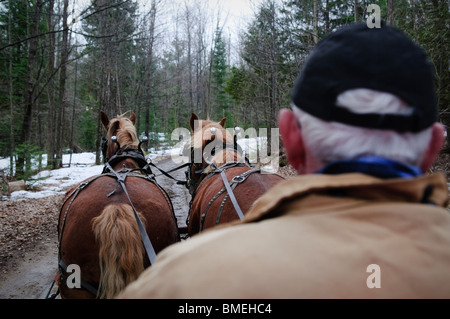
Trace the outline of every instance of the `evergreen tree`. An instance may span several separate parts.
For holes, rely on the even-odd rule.
[[[234,113],[235,117],[234,126],[244,127],[244,129],[257,126],[252,123],[252,107],[254,103],[252,92],[256,91],[251,79],[252,73],[243,66],[238,67],[232,66],[226,81],[225,91],[228,93],[232,100],[232,103],[236,104],[237,109]]]
[[[401,29],[420,45],[424,48],[429,58],[432,63],[435,74],[435,85],[441,122],[447,127],[447,141],[445,151],[450,152],[450,68],[450,38],[449,34],[450,20],[450,10],[448,1],[441,1],[437,0],[429,1],[413,1],[401,0],[395,3],[395,26]]]
[[[97,1],[93,0],[91,6],[91,12],[85,20],[83,26],[86,36],[87,45],[85,63],[85,69],[91,74],[86,80],[95,85],[89,84],[89,94],[94,97],[98,116],[97,120],[96,157],[96,162],[100,164],[100,144],[103,130],[100,124],[99,115],[101,109],[112,116],[122,114],[130,110],[131,101],[129,101],[134,89],[128,85],[131,83],[130,77],[133,64],[133,55],[134,49],[133,36],[136,29],[135,22],[135,15],[137,8],[137,2],[118,0],[101,0]]]
[[[226,48],[222,36],[222,31],[217,27],[215,35],[214,48],[212,55],[211,86],[211,101],[213,113],[218,117],[222,116],[227,118],[227,126],[231,125],[232,119],[232,115],[229,103],[229,99],[225,90],[225,85],[227,73],[227,67]]]
[[[267,127],[268,129],[278,127],[277,118],[278,112],[282,106],[290,102],[288,101],[289,87],[293,84],[287,82],[283,70],[286,70],[286,65],[290,58],[286,53],[283,43],[282,30],[280,26],[280,21],[278,8],[273,0],[268,0],[263,3],[254,19],[243,37],[243,49],[241,53],[244,60],[248,66],[251,72],[250,78],[255,89],[253,93],[253,104],[256,108],[255,114],[257,118],[262,117],[257,112],[262,112],[263,121],[257,124]]]
[[[0,70],[1,89],[0,94],[0,137],[0,156],[6,156],[10,155],[11,144],[10,133],[11,135],[10,118],[12,114],[14,119],[12,132],[14,136],[20,135],[21,124],[18,120],[23,118],[23,92],[26,86],[27,58],[26,59],[27,47],[27,42],[21,40],[27,38],[27,29],[29,22],[27,11],[27,1],[8,1],[3,4],[5,10],[0,10],[0,45],[3,49],[0,52],[1,65]],[[10,111],[10,92],[12,96],[13,109],[13,115]],[[8,83],[12,83],[12,93],[8,89]]]

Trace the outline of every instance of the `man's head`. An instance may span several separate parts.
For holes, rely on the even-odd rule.
[[[423,171],[429,169],[441,147],[443,142],[443,128],[437,122],[437,108],[432,69],[424,51],[399,30],[385,25],[378,29],[370,29],[364,24],[354,24],[332,33],[316,46],[305,64],[292,92],[293,111],[283,110],[280,114],[280,130],[289,161],[299,173],[312,173],[328,163],[336,160],[351,159],[367,155],[380,156],[421,167]]]

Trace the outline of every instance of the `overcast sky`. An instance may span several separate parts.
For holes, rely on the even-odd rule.
[[[206,31],[211,39],[217,25],[217,21],[219,18],[219,24],[223,29],[223,38],[230,46],[231,63],[235,62],[238,55],[238,51],[239,33],[244,30],[255,14],[259,5],[265,0],[157,0],[158,16],[159,23],[165,24],[163,29],[167,31],[165,35],[166,37],[165,42],[160,49],[164,49],[173,39],[174,33],[169,30],[174,28],[176,16],[182,14],[187,6],[191,7],[193,5],[201,7],[208,20],[208,27]],[[75,4],[74,16],[76,23],[74,30],[81,28],[80,18],[80,14],[91,4],[92,0],[78,0],[74,2],[70,1],[70,5]],[[144,14],[149,12],[152,0],[133,0],[139,2],[139,11]],[[82,36],[78,34],[77,39],[79,45],[85,42]],[[69,12],[72,13],[72,8],[69,8]],[[71,15],[69,22],[73,17]]]

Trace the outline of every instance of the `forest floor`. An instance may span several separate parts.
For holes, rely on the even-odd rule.
[[[45,198],[14,201],[0,201],[0,299],[43,299],[47,296],[57,270],[57,221],[60,207],[64,195],[55,195]],[[163,188],[167,190],[172,200],[179,227],[185,226],[190,196],[185,187],[164,176],[158,176],[157,180]],[[441,154],[431,171],[444,173],[450,183],[450,154]],[[172,168],[176,166],[169,157],[153,159],[153,163],[165,170]],[[280,168],[279,173],[285,176],[295,175],[295,171],[289,165]],[[170,174],[176,178],[184,180],[184,169]],[[57,289],[53,286],[52,293]],[[155,174],[160,173],[155,170]]]

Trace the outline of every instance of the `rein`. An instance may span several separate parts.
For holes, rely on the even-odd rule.
[[[189,165],[189,163],[183,164],[166,172],[151,162],[147,162],[147,161],[140,147],[142,143],[147,141],[149,139],[145,137],[140,143],[137,149],[129,148],[120,148],[120,145],[114,137],[111,138],[119,147],[115,154],[109,159],[106,157],[106,153],[108,145],[108,142],[105,138],[103,141],[102,148],[102,152],[106,163],[110,163],[111,167],[118,163],[127,158],[131,158],[137,162],[140,168],[137,170],[140,170],[147,174],[152,174],[150,166],[152,166],[162,172],[154,177],[163,175],[172,179],[176,181],[180,185],[186,185],[188,181],[179,180],[168,174],[172,172],[180,169]],[[105,166],[104,172],[106,168]]]
[[[185,167],[190,166],[190,163],[185,163],[175,168],[168,170],[170,171],[165,171],[160,168],[154,164],[150,162],[149,164],[159,170],[161,173],[157,175],[155,175],[155,177],[163,175],[170,178],[174,180],[180,185],[187,185],[188,182],[187,181],[179,180],[168,174],[169,173],[170,173]]]

